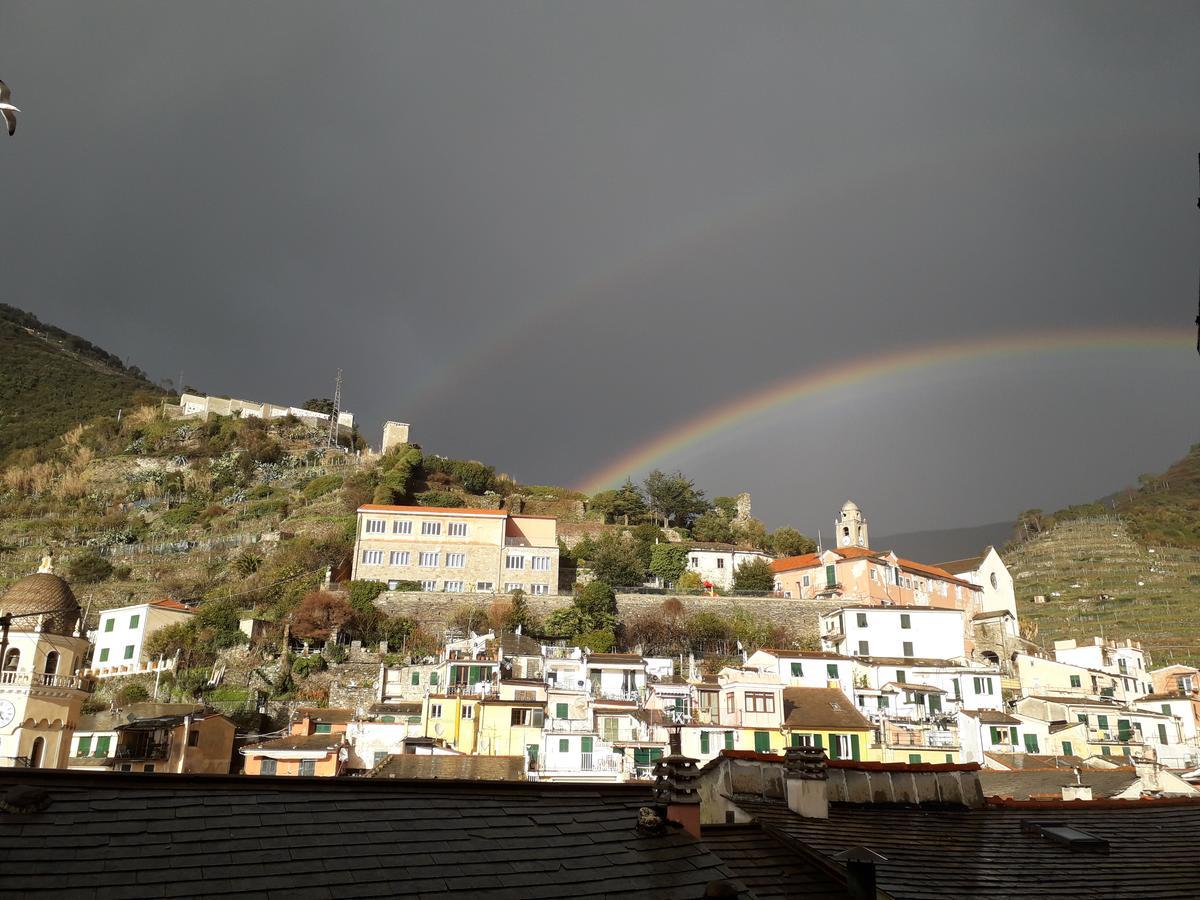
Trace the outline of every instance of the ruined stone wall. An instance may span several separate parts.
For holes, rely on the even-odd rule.
[[[682,596],[676,598],[683,604],[687,615],[707,610],[727,617],[742,609],[758,620],[791,627],[807,634],[816,635],[819,615],[844,607],[847,601],[785,599],[779,598]],[[494,598],[490,595],[411,592],[383,592],[375,601],[377,606],[391,615],[405,615],[425,625],[440,629],[458,607],[464,604],[489,604]],[[667,597],[662,595],[617,594],[618,613],[622,619],[657,610]],[[527,596],[528,607],[540,618],[556,610],[571,604],[570,596],[539,597]]]

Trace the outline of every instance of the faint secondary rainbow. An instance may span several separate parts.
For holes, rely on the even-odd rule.
[[[638,446],[584,479],[578,489],[589,494],[611,487],[652,466],[666,464],[670,458],[729,427],[803,399],[829,391],[866,385],[884,378],[915,371],[1055,351],[1153,349],[1191,351],[1195,333],[1189,329],[1145,328],[1124,326],[1120,328],[1048,332],[929,344],[912,350],[855,359],[823,370],[791,376],[709,410]]]

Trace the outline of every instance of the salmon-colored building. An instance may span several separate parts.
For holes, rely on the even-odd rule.
[[[240,751],[245,759],[244,774],[282,776],[335,776],[341,774],[349,758],[349,746],[346,736],[347,728],[354,715],[350,709],[327,709],[301,708],[296,711],[287,736],[247,746]]]

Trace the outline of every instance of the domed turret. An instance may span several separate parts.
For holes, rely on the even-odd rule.
[[[868,548],[868,527],[867,522],[860,509],[852,500],[847,500],[841,509],[840,515],[835,521],[838,547],[855,547]]]
[[[10,586],[0,599],[0,612],[14,616],[11,626],[12,631],[34,631],[44,618],[43,631],[66,635],[73,635],[80,618],[80,607],[69,585],[60,577],[49,572],[39,572],[21,579]]]

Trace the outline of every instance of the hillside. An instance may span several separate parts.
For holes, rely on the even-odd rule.
[[[136,367],[127,367],[120,359],[84,339],[39,321],[34,315],[0,303],[0,430],[0,462],[20,449],[42,445],[79,424],[100,415],[115,415],[118,409],[126,409],[163,393]]]

